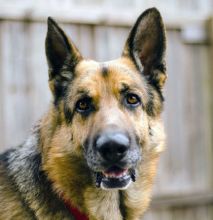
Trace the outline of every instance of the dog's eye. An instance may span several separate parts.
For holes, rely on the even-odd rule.
[[[126,95],[125,100],[126,104],[131,107],[138,107],[136,106],[140,105],[141,102],[139,96],[135,95],[137,94],[130,93]]]
[[[76,110],[81,113],[87,112],[91,110],[92,106],[91,99],[89,98],[86,98],[79,100],[76,105]]]

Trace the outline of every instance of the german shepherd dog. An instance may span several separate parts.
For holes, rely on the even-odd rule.
[[[164,147],[165,137],[161,117],[163,101],[162,89],[166,79],[164,56],[166,44],[164,26],[159,10],[152,8],[142,13],[131,30],[120,59],[99,63],[95,61],[84,59],[78,50],[52,18],[48,18],[48,29],[46,39],[46,53],[49,70],[49,86],[53,96],[53,100],[46,115],[37,123],[30,136],[23,145],[1,154],[0,159],[0,220],[11,220],[35,219],[44,220],[80,219],[99,220],[139,220],[149,205],[152,185],[156,170],[157,162]]]

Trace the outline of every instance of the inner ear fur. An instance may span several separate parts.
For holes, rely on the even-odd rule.
[[[162,18],[159,11],[155,7],[147,10],[140,15],[132,29],[126,42],[125,47],[123,52],[123,56],[129,56],[133,61],[138,69],[152,84],[160,89],[162,88],[164,84],[167,77],[166,72],[165,55],[166,45],[166,41],[165,30]]]

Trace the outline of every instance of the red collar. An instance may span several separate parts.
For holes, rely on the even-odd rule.
[[[70,201],[66,200],[64,201],[65,203],[65,205],[72,215],[74,216],[75,220],[89,220],[87,216],[78,209],[71,204]]]

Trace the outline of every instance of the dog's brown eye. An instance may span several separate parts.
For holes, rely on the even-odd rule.
[[[91,105],[92,107],[91,103],[91,99],[89,98],[85,98],[80,100],[79,100],[76,105],[76,110],[81,113],[87,112],[87,111],[91,110]]]
[[[126,104],[132,107],[135,107],[139,105],[140,103],[140,98],[135,94],[129,93],[131,94],[127,94],[126,99]]]

